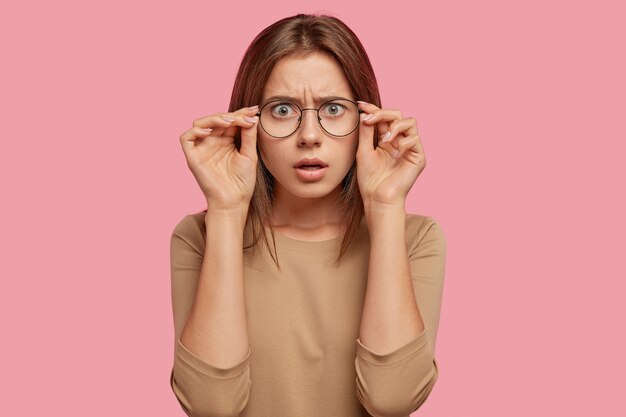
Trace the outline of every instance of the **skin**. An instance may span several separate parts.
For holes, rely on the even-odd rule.
[[[336,138],[325,133],[316,121],[314,112],[305,112],[301,126],[292,136],[278,140],[267,135],[258,126],[258,107],[246,108],[229,113],[218,113],[195,120],[192,128],[181,135],[180,140],[188,165],[207,200],[207,239],[202,269],[193,305],[181,335],[181,343],[202,360],[217,367],[228,368],[241,362],[249,350],[243,279],[243,232],[250,199],[254,188],[258,156],[256,152],[257,140],[261,141],[264,162],[276,180],[276,197],[271,221],[277,231],[295,239],[316,241],[337,237],[346,229],[336,205],[341,182],[356,157],[358,182],[364,204],[371,245],[367,286],[359,335],[362,344],[376,353],[385,354],[404,346],[425,330],[414,296],[406,251],[405,230],[405,197],[426,164],[415,118],[404,118],[399,111],[379,108],[363,101],[358,106],[364,111],[358,130],[346,137]],[[316,96],[333,95],[354,99],[343,71],[334,60],[320,52],[307,55],[286,57],[276,64],[264,88],[263,100],[274,95],[286,95],[298,98],[302,107],[317,107]],[[295,176],[293,164],[304,157],[317,157],[328,163],[329,168],[323,180],[313,183],[302,182]],[[241,128],[242,145],[240,152],[235,149],[233,136]],[[378,127],[382,140],[377,147],[373,146],[374,125]]]
[[[275,230],[294,239],[307,240],[323,240],[339,236],[343,231],[342,213],[338,210],[337,204],[342,182],[355,160],[358,143],[358,130],[345,137],[334,137],[326,133],[319,124],[314,111],[305,111],[299,129],[288,138],[278,139],[268,136],[262,128],[257,131],[261,145],[263,161],[276,180],[272,222]],[[354,100],[350,86],[340,66],[329,56],[319,53],[302,56],[286,57],[276,64],[265,86],[261,102],[266,103],[270,97],[278,95],[297,98],[301,108],[317,108],[322,102],[318,97],[337,96]],[[327,172],[320,181],[306,182],[299,179],[293,165],[303,158],[318,158],[328,164]]]

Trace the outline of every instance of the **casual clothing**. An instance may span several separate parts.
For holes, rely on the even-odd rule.
[[[176,225],[171,238],[171,263],[172,297],[175,331],[174,361],[170,379],[172,389],[184,411],[190,416],[291,417],[326,416],[334,417],[369,416],[408,416],[426,400],[438,378],[438,364],[434,357],[444,280],[446,241],[442,230],[433,218],[409,213],[406,218],[407,252],[416,301],[426,329],[410,342],[390,353],[380,354],[363,345],[358,337],[367,280],[369,252],[369,236],[364,219],[354,241],[338,265],[333,262],[341,245],[341,237],[319,242],[299,241],[275,232],[279,271],[264,244],[256,250],[246,249],[243,256],[246,309],[250,347],[247,355],[240,363],[226,369],[216,367],[198,358],[181,343],[180,336],[191,308],[202,265],[206,234],[204,211],[186,216]],[[248,224],[244,232],[244,244],[251,242],[251,231]]]

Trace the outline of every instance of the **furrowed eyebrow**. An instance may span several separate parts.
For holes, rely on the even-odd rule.
[[[276,95],[270,97],[264,101],[264,104],[275,100],[282,100],[292,102],[297,104],[303,106],[302,102],[299,98],[281,95]],[[314,98],[314,104],[326,103],[325,102],[334,100],[343,99],[347,99],[352,101],[352,99],[348,97],[336,96],[322,96]]]

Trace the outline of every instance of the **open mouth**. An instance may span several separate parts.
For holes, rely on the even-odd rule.
[[[293,166],[296,170],[296,174],[300,180],[307,182],[317,181],[323,178],[328,167],[328,164],[316,158],[311,159],[307,158],[301,160]]]
[[[298,169],[309,170],[315,170],[323,168],[323,166],[321,165],[301,165],[297,167]]]
[[[311,170],[324,168],[328,166],[325,162],[317,158],[305,158],[297,162],[294,166],[294,168],[300,169]]]

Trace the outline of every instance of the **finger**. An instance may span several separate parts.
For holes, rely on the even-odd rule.
[[[258,111],[258,105],[250,107],[239,109],[234,112],[222,113],[218,113],[196,119],[193,123],[193,127],[210,128],[214,129],[214,135],[218,136],[223,134],[226,129],[234,124],[236,125],[240,124],[244,121],[244,117],[253,117]],[[248,122],[246,126],[251,125]]]
[[[366,113],[361,113],[360,117],[361,121],[359,124],[359,141],[358,146],[357,153],[361,152],[365,152],[369,151],[374,150],[374,125],[368,125],[363,123],[363,119],[366,115]]]
[[[402,114],[399,110],[387,109],[382,109],[370,103],[359,101],[359,108],[367,113],[372,115],[372,117],[367,119],[365,123],[370,124],[378,123],[382,121],[386,121],[389,122],[394,120],[403,119]]]
[[[240,153],[250,159],[256,161],[258,157],[257,152],[257,135],[258,117],[255,116],[255,122],[249,127],[242,127],[241,132],[241,142]]]
[[[416,135],[418,133],[416,120],[413,117],[393,121],[389,126],[387,131],[381,138],[381,142],[389,142],[394,140],[401,133],[405,134],[400,136],[400,138],[412,135]]]
[[[206,129],[198,127],[194,127],[184,132],[180,137],[180,141],[194,141],[200,138],[204,138],[211,134],[213,129],[210,128]]]
[[[381,108],[371,103],[363,101],[357,101],[358,107],[369,112],[370,113],[376,110],[378,110]]]
[[[396,110],[382,109],[370,103],[359,101],[358,103],[360,109],[367,113],[367,115],[363,120],[365,124],[377,126],[379,135],[382,137],[389,129],[389,123],[395,120],[402,119],[402,115],[400,111]]]
[[[417,152],[425,157],[425,154],[423,145],[421,141],[421,139],[418,133],[417,147]]]
[[[403,156],[407,156],[411,162],[417,165],[421,165],[422,169],[424,167],[426,162],[422,144],[420,140],[418,135],[412,135],[402,139],[398,142],[397,151],[394,157],[397,159]],[[411,153],[410,155],[406,155],[407,151]]]
[[[236,113],[242,113],[250,111],[257,112],[258,112],[259,106],[257,105],[252,105],[254,106],[244,107],[243,107],[233,112]]]
[[[212,114],[214,115],[207,116],[194,120],[192,126],[195,127],[208,129],[219,130],[221,129],[222,131],[231,125],[231,122],[228,117],[224,118],[226,114]]]
[[[392,143],[386,142],[388,143],[383,143],[379,142],[377,147],[385,151],[389,156],[393,157],[393,156],[396,152],[396,148],[394,147]]]
[[[242,128],[249,128],[258,121],[258,116],[256,116],[256,113],[242,113],[238,114],[234,113],[229,113],[224,116],[225,120],[230,121],[230,126],[226,128],[222,134],[225,136],[233,137],[237,134],[238,127]]]
[[[405,137],[397,141],[397,145],[396,147],[397,153],[396,157],[400,156],[410,149],[417,151],[417,145],[418,139],[417,135],[410,135],[412,136]]]
[[[184,150],[192,149],[196,144],[196,140],[203,139],[211,135],[212,131],[210,128],[206,129],[198,127],[193,127],[187,131],[182,134],[179,139]]]

